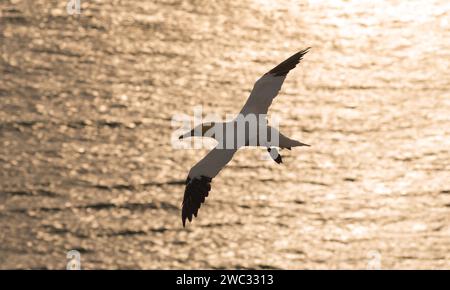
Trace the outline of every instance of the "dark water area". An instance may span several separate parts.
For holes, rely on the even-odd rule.
[[[0,269],[65,269],[68,250],[79,250],[82,269],[190,269],[201,268],[362,269],[374,267],[401,269],[450,269],[450,2],[441,0],[429,1],[273,1],[253,0],[81,1],[81,15],[68,15],[65,1],[0,0]],[[257,78],[290,55],[308,46],[313,47],[300,66],[291,72],[268,113],[282,117],[281,131],[290,137],[304,141],[313,147],[283,151],[283,166],[261,159],[264,150],[241,150],[213,182],[212,192],[193,223],[182,229],[180,209],[187,172],[208,150],[182,150],[171,147],[172,117],[176,114],[192,114],[193,107],[202,105],[204,113],[227,114],[239,112]]]

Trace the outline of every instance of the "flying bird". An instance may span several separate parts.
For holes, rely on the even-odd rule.
[[[184,228],[187,220],[191,222],[193,216],[197,217],[198,211],[211,189],[211,181],[231,159],[238,149],[245,146],[252,146],[265,147],[274,161],[279,164],[283,162],[277,148],[291,150],[292,147],[305,146],[310,145],[286,137],[276,129],[268,125],[266,115],[273,100],[278,94],[288,73],[297,66],[310,48],[307,48],[296,53],[262,76],[255,84],[248,99],[237,117],[233,120],[225,123],[213,122],[200,124],[189,132],[180,136],[179,139],[198,136],[203,137],[210,137],[215,139],[220,143],[195,165],[191,169],[186,180],[186,185],[182,205],[182,223]],[[247,126],[246,122],[253,121],[253,125]],[[269,134],[271,138],[267,138]]]

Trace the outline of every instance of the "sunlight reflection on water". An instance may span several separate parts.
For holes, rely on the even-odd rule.
[[[24,1],[5,0],[0,3],[1,71],[0,150],[1,228],[0,268],[64,268],[65,252],[76,248],[82,255],[82,268],[366,268],[374,252],[382,268],[450,268],[450,190],[449,186],[450,106],[449,1],[256,1],[206,1],[202,0],[83,2],[80,17],[67,16],[62,1],[33,1],[33,8]],[[209,199],[187,230],[182,229],[179,210],[187,172],[208,150],[176,150],[170,146],[172,115],[192,112],[193,107],[201,105],[204,113],[226,114],[240,111],[256,79],[293,52],[309,46],[313,47],[299,67],[290,73],[269,114],[282,117],[281,131],[289,136],[312,144],[312,148],[283,152],[283,167],[261,157],[261,150],[242,150],[214,181]]]

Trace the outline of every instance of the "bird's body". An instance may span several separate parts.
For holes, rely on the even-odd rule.
[[[184,226],[187,218],[190,222],[193,216],[197,216],[198,210],[211,190],[211,181],[232,158],[239,148],[253,146],[265,147],[274,161],[282,164],[281,156],[276,148],[289,149],[299,146],[310,146],[301,142],[292,139],[282,134],[275,128],[268,125],[266,114],[273,100],[277,95],[289,71],[293,69],[307,52],[309,48],[295,54],[267,73],[257,81],[246,103],[236,118],[231,121],[222,123],[211,123],[201,124],[186,134],[182,135],[180,139],[197,136],[214,138],[218,142],[217,146],[213,149],[189,171],[182,206],[182,221]]]
[[[221,149],[238,149],[242,147],[279,147],[283,149],[288,149],[302,144],[295,140],[291,139],[284,135],[277,129],[268,125],[264,115],[260,115],[260,120],[239,115],[239,116],[231,121],[221,123],[221,122],[206,124],[207,128],[201,137],[208,137],[217,141],[218,143],[217,147]],[[198,136],[196,135],[183,135],[182,138]]]

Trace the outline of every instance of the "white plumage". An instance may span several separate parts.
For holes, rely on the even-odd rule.
[[[212,137],[220,143],[212,150],[189,171],[182,206],[182,222],[184,227],[187,218],[190,222],[193,216],[197,216],[198,211],[211,189],[211,181],[232,158],[236,151],[243,146],[261,146],[266,147],[273,160],[278,163],[282,163],[281,155],[275,147],[290,149],[297,146],[310,146],[295,140],[291,139],[281,134],[278,130],[267,125],[266,115],[273,100],[278,94],[289,71],[296,67],[303,57],[309,50],[308,48],[295,54],[280,64],[264,75],[256,82],[250,95],[247,101],[240,112],[238,117],[247,118],[255,116],[258,121],[255,128],[248,129],[243,131],[244,136],[242,144],[238,142],[230,149],[227,145],[227,139],[241,132],[235,128],[240,126],[239,118],[226,123],[215,123],[203,124],[186,134],[180,136],[180,139],[195,136],[205,136]],[[268,136],[272,135],[277,138],[265,139],[261,133],[266,131]]]

